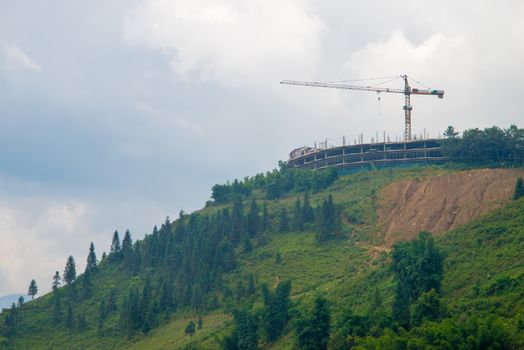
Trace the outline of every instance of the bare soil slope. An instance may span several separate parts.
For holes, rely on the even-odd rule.
[[[465,171],[451,174],[433,176],[420,180],[406,180],[393,183],[382,190],[379,196],[379,205],[378,214],[385,246],[390,247],[396,240],[405,240],[414,238],[422,229],[438,235],[465,223],[482,214],[501,206],[511,198],[517,177],[524,176],[524,171],[520,169],[481,169]]]

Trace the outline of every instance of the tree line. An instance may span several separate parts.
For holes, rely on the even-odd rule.
[[[231,183],[221,184],[217,184],[212,187],[211,201],[207,204],[222,204],[234,201],[238,197],[248,198],[257,190],[261,192],[266,199],[276,199],[288,193],[295,192],[302,192],[306,191],[313,192],[319,191],[331,185],[338,177],[338,172],[334,168],[312,171],[301,169],[288,168],[285,163],[279,161],[279,169],[274,169],[272,172],[260,173],[252,177],[245,177],[243,181],[236,179]]]
[[[520,129],[516,125],[512,125],[508,128],[504,129],[495,126],[483,129],[476,128],[465,130],[460,137],[453,127],[450,125],[444,133],[445,139],[442,143],[442,147],[443,155],[447,157],[452,161],[476,165],[499,164],[510,166],[524,166],[524,129]]]

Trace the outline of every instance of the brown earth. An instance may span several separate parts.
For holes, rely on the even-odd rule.
[[[385,246],[390,248],[395,241],[412,239],[422,230],[428,231],[436,235],[443,233],[503,205],[509,201],[513,192],[517,177],[524,176],[524,171],[520,169],[480,169],[442,175],[437,175],[419,180],[405,180],[393,183],[385,187],[381,192],[378,198],[379,209],[378,214]]]

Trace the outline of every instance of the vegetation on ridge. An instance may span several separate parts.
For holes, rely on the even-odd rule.
[[[128,231],[121,242],[117,231],[113,236],[111,252],[97,263],[94,245],[89,246],[87,271],[77,277],[73,257],[68,258],[68,278],[63,274],[65,286],[59,284],[59,273],[51,280],[54,292],[3,312],[0,323],[4,338],[0,338],[0,348],[61,348],[220,349],[287,349],[296,348],[359,349],[450,348],[459,347],[473,349],[522,347],[524,267],[523,250],[524,202],[518,198],[509,205],[441,237],[433,238],[425,232],[415,241],[396,244],[391,253],[380,245],[376,212],[377,192],[391,181],[404,178],[419,178],[454,171],[443,167],[423,167],[401,170],[386,169],[342,176],[323,189],[308,188],[307,193],[294,188],[269,201],[262,188],[253,188],[249,196],[236,196],[192,214],[181,213],[175,222],[167,220],[143,239],[133,242]]]

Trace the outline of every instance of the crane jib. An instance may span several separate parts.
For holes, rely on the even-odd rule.
[[[440,99],[442,99],[444,95],[444,90],[412,88],[409,84],[407,75],[400,76],[404,81],[404,89],[399,89],[374,86],[359,86],[343,84],[336,82],[323,82],[307,81],[285,80],[279,82],[282,84],[329,88],[344,89],[352,90],[369,91],[380,93],[382,92],[403,94],[405,99],[405,104],[403,108],[405,112],[405,127],[404,136],[407,141],[411,140],[411,112],[413,108],[410,102],[410,95],[414,94],[417,95],[435,95]]]

